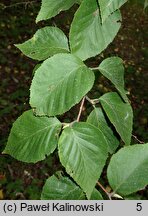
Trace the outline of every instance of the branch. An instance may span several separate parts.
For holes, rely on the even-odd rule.
[[[34,1],[20,2],[13,4],[6,6],[8,5],[0,4],[1,5],[3,10],[7,9],[8,8],[15,7],[19,5],[23,5],[24,3],[25,7],[30,4],[36,3],[38,0],[34,0]]]
[[[80,108],[77,118],[77,122],[81,121],[80,120],[80,119],[82,112],[85,100],[85,98],[84,96],[81,102]]]
[[[91,103],[91,104],[95,109],[95,106],[98,102],[99,104],[99,99],[91,99],[87,96],[86,95],[86,100]]]
[[[91,67],[88,69],[95,70],[99,70],[99,68],[97,67],[91,68]]]
[[[97,182],[98,186],[104,191],[110,200],[111,200],[112,194],[112,193],[107,192],[107,191],[102,185],[100,182]]]
[[[138,137],[132,134],[132,138],[133,136],[140,144],[144,144],[144,142],[139,140],[140,139],[136,138]]]

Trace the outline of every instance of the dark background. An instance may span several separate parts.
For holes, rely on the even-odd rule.
[[[62,29],[67,35],[72,18],[77,6],[72,7],[68,12],[64,12],[52,19],[35,25],[35,19],[40,8],[40,1],[30,1],[26,0],[26,4],[24,0],[0,0],[0,153],[4,149],[12,124],[25,110],[29,109],[28,100],[29,102],[29,89],[32,78],[32,71],[37,62],[26,57],[16,49],[13,44],[17,43],[21,43],[33,36],[37,29],[47,25],[55,25]],[[148,142],[148,137],[146,133],[148,118],[148,100],[147,96],[148,92],[147,84],[148,82],[147,63],[148,51],[146,48],[148,36],[147,30],[148,26],[147,12],[143,7],[143,0],[133,0],[123,6],[121,11],[123,18],[122,27],[112,44],[108,47],[106,51],[97,57],[91,59],[85,63],[93,67],[97,66],[105,58],[111,56],[119,56],[124,60],[125,68],[125,80],[126,88],[130,93],[129,97],[131,101],[134,112],[134,123],[133,134],[140,140],[144,142]],[[47,177],[53,174],[54,170],[59,170],[60,166],[56,152],[53,155],[44,161],[32,165],[20,162],[8,156],[0,155],[0,199],[39,199],[42,187]],[[113,86],[104,78],[101,75],[97,80],[92,92],[93,97],[100,95],[113,89]],[[61,117],[66,121],[71,121],[78,113],[78,104],[70,111]],[[138,199],[144,199],[148,197],[148,192],[144,190],[130,197]],[[86,103],[83,114],[84,119],[90,107]],[[134,137],[133,142],[138,142]]]

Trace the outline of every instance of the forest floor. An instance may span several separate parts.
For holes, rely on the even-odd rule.
[[[12,0],[11,3],[5,0],[0,2],[0,79],[1,83],[0,86],[0,152],[4,149],[12,125],[16,118],[21,115],[23,111],[29,109],[29,89],[32,78],[32,70],[37,62],[30,60],[22,54],[15,48],[14,44],[23,42],[31,37],[39,27],[47,25],[56,25],[64,30],[67,35],[68,31],[76,6],[75,6],[68,12],[62,13],[49,21],[43,22],[36,25],[34,21],[40,6],[40,2],[24,5],[25,4],[12,5],[21,1]],[[123,18],[122,27],[113,43],[101,55],[86,62],[93,67],[97,66],[105,58],[111,56],[118,56],[123,59],[125,66],[125,82],[126,88],[130,93],[129,97],[134,111],[134,121],[133,134],[139,139],[145,142],[148,142],[148,137],[146,131],[148,123],[148,99],[147,95],[148,89],[147,85],[148,81],[147,63],[148,51],[146,48],[147,44],[148,33],[147,29],[148,19],[147,15],[142,6],[127,3],[121,10]],[[53,170],[60,170],[60,165],[55,151],[54,155],[42,162],[36,163],[35,165],[29,164],[25,164],[14,159],[9,156],[0,155],[0,199],[39,199],[41,190],[45,180],[49,176],[53,174]],[[96,84],[93,90],[93,95],[102,94],[111,89],[109,82],[101,76],[96,82]],[[78,111],[78,105],[73,108],[71,112],[66,113],[62,118],[68,121],[75,117]],[[138,142],[135,138],[134,143]],[[86,114],[84,110],[84,119]],[[7,4],[7,8],[3,6]],[[144,196],[148,195],[146,192]],[[136,195],[140,197],[140,194]]]

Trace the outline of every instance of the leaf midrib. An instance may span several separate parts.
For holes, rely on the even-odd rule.
[[[83,68],[87,67],[84,65],[82,65],[72,70],[66,74],[64,75],[66,76],[62,76],[64,77],[60,79],[62,80],[58,81],[58,82],[55,86],[54,84],[54,88],[51,89],[49,93],[49,95],[48,93],[44,99],[43,97],[40,103],[41,105],[42,103],[42,101],[46,101],[47,99],[48,98],[49,98],[52,93],[53,92],[57,90],[55,89],[59,88],[57,87],[61,85],[63,81],[67,80],[71,74],[75,71],[77,72],[79,69],[85,67]],[[48,86],[48,89],[50,86],[52,85]]]

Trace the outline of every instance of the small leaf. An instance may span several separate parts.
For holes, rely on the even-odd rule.
[[[70,109],[71,107],[80,102],[84,95],[92,88],[94,81],[94,74],[91,70],[87,68],[81,60],[75,56],[70,54],[58,54],[43,62],[41,66],[37,69],[33,79],[31,87],[30,102],[31,106],[36,109],[37,115],[46,115],[53,116],[57,115],[62,114]]]
[[[3,153],[9,154],[13,157],[21,161],[26,162],[36,162],[45,159],[45,155],[49,155],[50,154],[54,151],[57,146],[58,136],[59,133],[61,128],[61,124],[58,120],[57,118],[39,117],[34,116],[32,110],[31,110],[24,112],[14,123],[9,136],[7,145]]]
[[[33,59],[41,61],[42,60],[44,60],[53,55],[59,53],[67,53],[69,52],[68,41],[66,36],[65,35],[59,28],[55,27],[45,27],[41,29],[40,29],[36,32],[32,38],[21,44],[16,44],[15,46],[20,49],[23,53],[25,55]]]
[[[98,68],[101,73],[113,83],[121,95],[125,102],[128,102],[128,99],[126,95],[126,91],[124,89],[124,71],[123,62],[121,58],[117,57],[110,57],[101,62],[101,63]]]
[[[73,21],[71,25],[70,34],[70,42],[71,52],[76,55],[83,60],[85,60],[88,58],[95,56],[99,54],[112,42],[118,31],[121,25],[119,21],[121,21],[121,15],[119,11],[117,11],[110,16],[104,23],[102,26],[99,12],[99,8],[96,0],[83,0],[80,6],[75,14]]]
[[[103,200],[103,198],[100,192],[95,188],[94,189],[91,195],[90,200]]]
[[[111,186],[114,191],[115,192],[123,196],[128,195],[139,190],[143,189],[148,183],[148,144],[136,144],[136,145],[125,147],[120,150],[114,155],[112,157],[110,163],[108,167],[107,174],[108,179]]]
[[[62,11],[68,10],[73,4],[77,2],[77,0],[61,0],[63,1],[59,0],[42,0],[42,3],[41,8],[38,15],[36,19],[36,22],[39,22],[40,21],[49,19],[55,16],[61,12]]]
[[[148,5],[148,0],[145,0],[144,5],[144,9],[146,9]]]
[[[73,182],[67,177],[61,177],[59,178],[54,175],[47,179],[42,191],[41,198],[43,200],[81,200],[85,199],[85,196],[82,190]]]
[[[72,177],[83,190],[86,194],[88,199],[90,199],[93,190],[95,186],[97,180],[100,176],[108,155],[107,152],[107,144],[103,134],[99,129],[87,123],[82,123],[78,122],[80,123],[75,123],[70,127],[65,128],[60,137],[58,145],[59,150],[59,154],[60,160],[62,164],[66,169],[67,173]]]
[[[112,129],[109,126],[106,120],[103,112],[101,108],[95,108],[90,114],[88,117],[87,122],[95,126],[101,130],[104,135],[105,138],[108,145],[108,150],[111,154],[114,153],[117,148],[119,144],[119,141],[118,140],[113,133]]]
[[[120,97],[117,93],[113,92],[114,93],[107,93],[105,94],[101,97],[99,99],[103,108],[105,111],[109,119],[114,126],[121,137],[121,139],[126,143],[124,144],[129,145],[131,141],[132,130],[133,120],[133,113],[132,108],[129,103],[124,103]]]
[[[102,23],[104,23],[107,18],[115,11],[121,7],[126,1],[127,3],[127,0],[98,0],[99,6],[100,4],[100,9],[101,13]]]

